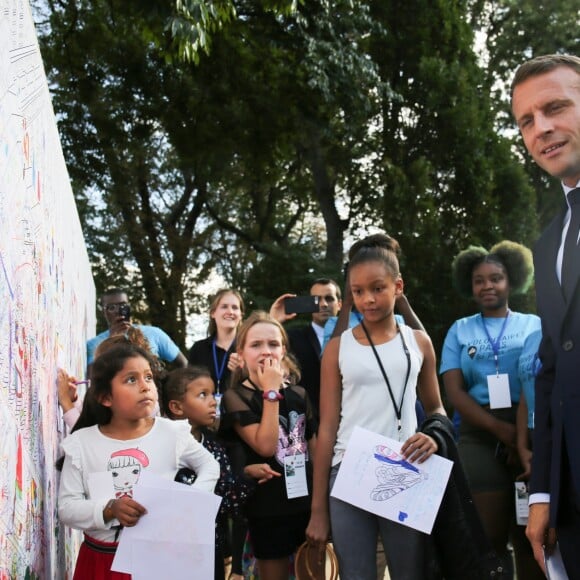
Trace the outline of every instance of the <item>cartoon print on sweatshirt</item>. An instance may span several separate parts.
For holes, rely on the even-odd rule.
[[[142,451],[136,448],[123,449],[112,454],[107,467],[112,474],[113,482],[115,490],[115,498],[127,496],[132,498],[133,486],[138,482],[141,471],[149,465],[149,460],[146,454]]]
[[[308,454],[308,449],[307,442],[305,438],[306,418],[305,414],[300,414],[295,411],[290,411],[288,422],[284,417],[280,416],[278,444],[276,452],[276,459],[280,465],[284,465],[284,457],[299,454]]]

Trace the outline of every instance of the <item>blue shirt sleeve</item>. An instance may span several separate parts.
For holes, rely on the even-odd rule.
[[[178,347],[166,333],[158,327],[150,326],[139,326],[139,327],[149,342],[151,350],[155,354],[161,359],[168,362],[173,362],[180,352]]]
[[[443,345],[440,368],[440,374],[453,369],[461,369],[461,346],[459,343],[457,333],[457,323],[454,323],[449,330],[447,334]]]
[[[87,366],[93,362],[96,349],[109,335],[109,331],[105,331],[87,341]]]
[[[338,320],[338,317],[330,317],[327,321],[324,328],[322,351],[332,336]],[[357,312],[351,311],[349,315],[349,328],[352,328],[358,325],[362,319],[362,316]],[[395,318],[399,317],[399,315],[395,315]]]
[[[95,341],[94,337],[93,339],[88,340],[86,344],[87,365],[91,364],[93,362],[94,356],[94,352],[96,348]]]

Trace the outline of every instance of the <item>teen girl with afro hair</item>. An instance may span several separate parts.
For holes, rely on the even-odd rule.
[[[511,295],[525,292],[529,288],[533,274],[532,254],[528,248],[512,241],[502,241],[488,250],[473,245],[458,253],[452,264],[453,282],[460,295],[473,300],[478,308],[478,313],[455,321],[448,332],[444,343],[440,370],[448,399],[461,419],[459,431],[459,451],[469,482],[474,501],[490,541],[497,554],[505,559],[507,569],[511,569],[511,556],[507,548],[510,538],[514,549],[518,578],[534,579],[542,577],[522,528],[515,525],[514,482],[523,470],[519,462],[516,445],[516,414],[521,392],[518,364],[525,340],[532,333],[540,329],[540,319],[536,315],[514,312],[508,307]]]

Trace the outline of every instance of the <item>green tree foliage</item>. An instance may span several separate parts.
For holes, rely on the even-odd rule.
[[[383,219],[384,227],[399,239],[405,256],[403,271],[409,296],[438,345],[452,321],[472,307],[457,301],[450,283],[451,257],[471,243],[489,247],[499,239],[507,238],[530,244],[537,232],[534,215],[522,224],[522,215],[528,214],[533,194],[517,161],[510,151],[508,141],[496,133],[486,77],[473,51],[474,33],[466,21],[465,4],[460,2],[377,2],[372,13],[391,33],[382,40],[371,44],[371,51],[380,68],[382,79],[388,82],[396,98],[384,99],[381,123],[381,177],[374,202]]]
[[[234,286],[246,293],[252,306],[265,307],[272,298],[285,291],[304,292],[311,277],[340,274],[345,239],[374,227],[384,228],[400,240],[404,250],[403,270],[413,304],[438,342],[449,324],[469,306],[458,305],[448,278],[452,256],[470,242],[490,246],[503,237],[530,244],[536,234],[535,198],[508,140],[496,131],[497,109],[490,97],[493,77],[482,69],[473,51],[474,4],[452,0],[383,1],[313,0],[308,2],[240,0],[213,2],[185,0],[176,3],[62,0],[49,6],[48,25],[41,29],[42,51],[50,77],[64,146],[99,287],[127,282],[134,297],[143,297],[144,315],[183,343],[188,308],[195,308],[195,287],[214,267]]]
[[[191,65],[175,66],[168,63],[159,47],[149,40],[149,19],[139,15],[134,3],[69,2],[53,7],[49,33],[42,37],[42,49],[54,83],[55,106],[60,118],[60,128],[71,175],[81,201],[80,206],[100,290],[112,283],[126,286],[136,300],[142,295],[147,304],[146,313],[152,322],[167,329],[179,341],[183,341],[186,288],[196,279],[186,274],[193,263],[201,278],[212,261],[197,252],[212,229],[211,224],[203,223],[202,211],[207,195],[207,183],[204,178],[207,162],[203,154],[192,155],[193,128],[203,110],[204,96],[187,70]]]
[[[282,251],[292,260],[292,245],[310,247],[310,271],[321,257],[337,264],[342,260],[342,238],[348,222],[340,219],[334,195],[355,139],[351,114],[347,121],[338,121],[340,100],[347,100],[346,92],[335,98],[332,84],[349,84],[336,76],[355,70],[366,95],[374,81],[365,58],[357,56],[351,41],[323,22],[330,12],[326,6],[293,20],[249,2],[237,6],[238,20],[216,36],[212,52],[195,67],[185,62],[168,62],[158,42],[150,42],[150,21],[136,19],[134,6],[124,3],[66,3],[53,7],[49,33],[43,36],[43,52],[55,85],[55,105],[60,116],[65,150],[78,193],[100,287],[110,284],[113,276],[132,283],[135,295],[143,293],[151,320],[182,340],[188,289],[218,262],[230,281],[243,289],[250,265],[261,255]],[[325,59],[334,63],[332,72],[315,55],[321,48],[307,30],[311,27],[317,37],[326,35]],[[306,226],[321,211],[331,241],[325,244],[319,228]],[[348,95],[350,104],[365,103],[352,86]],[[279,277],[279,290],[293,289],[293,279]],[[345,61],[334,62],[336,45],[343,49]],[[337,22],[347,17],[347,3],[335,15]]]
[[[537,212],[542,228],[550,221],[561,201],[560,184],[549,178],[544,171],[537,167],[525,151],[523,143],[514,128],[509,96],[510,83],[516,68],[527,59],[544,54],[559,53],[577,54],[580,43],[580,3],[576,0],[560,0],[556,2],[541,0],[477,0],[472,3],[471,13],[474,26],[484,33],[487,66],[485,71],[487,75],[499,129],[511,135],[513,144],[524,163],[537,195]]]
[[[368,137],[369,125],[378,110],[377,90],[382,86],[375,67],[355,41],[376,28],[364,6],[353,10],[350,2],[335,2],[331,7],[323,3],[308,3],[299,15],[274,18],[271,14],[257,12],[252,2],[238,5],[239,20],[216,39],[212,53],[199,68],[219,75],[230,99],[237,103],[236,111],[243,129],[237,140],[238,151],[231,167],[236,176],[224,182],[222,196],[234,194],[230,204],[209,204],[212,216],[221,227],[236,232],[239,238],[260,241],[262,254],[266,251],[262,242],[271,240],[283,246],[289,242],[312,243],[311,233],[297,228],[297,218],[304,214],[321,215],[325,226],[324,260],[335,267],[341,262],[343,237],[349,225],[351,199],[363,194],[350,191],[339,199],[339,193],[346,190],[358,172],[357,161],[373,153],[373,143]],[[270,228],[251,234],[240,230],[238,215],[247,213],[247,203],[253,203],[259,215],[290,199],[294,200],[295,219],[284,229],[280,227],[280,216],[273,212]],[[223,212],[241,204],[240,210],[233,212],[234,224]],[[255,187],[257,182],[270,192],[266,203],[262,202],[264,194]]]

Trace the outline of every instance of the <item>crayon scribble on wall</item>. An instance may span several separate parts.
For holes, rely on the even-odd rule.
[[[28,0],[0,0],[0,578],[66,578],[74,556],[78,538],[61,529],[56,518],[56,497],[59,481],[53,465],[59,454],[58,445],[64,431],[55,390],[56,367],[62,366],[79,376],[83,374],[86,336],[94,334],[95,292],[79,220],[61,148]]]

